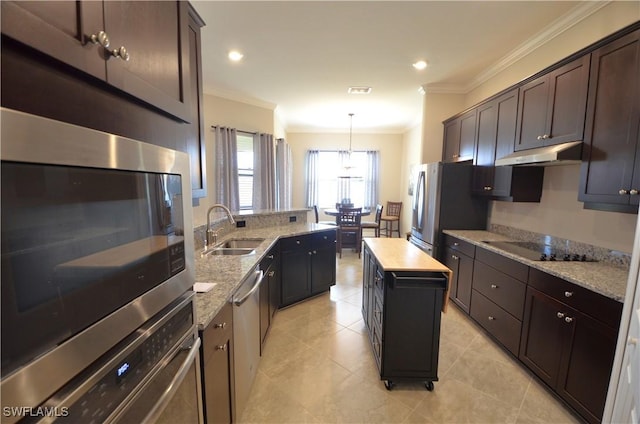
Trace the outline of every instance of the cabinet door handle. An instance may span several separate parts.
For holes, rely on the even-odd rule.
[[[630,345],[637,346],[640,339],[632,337],[628,337],[627,344]]]
[[[621,195],[626,195],[631,193],[627,190],[625,189],[621,189],[617,192]]]
[[[308,251],[308,255],[310,256],[314,254],[313,253],[312,251]]]
[[[497,289],[498,287],[499,286],[495,284],[491,284],[490,287],[492,289]]]
[[[302,243],[298,240],[296,240],[296,244],[299,245]]]
[[[274,259],[274,255],[272,254],[270,255],[268,255],[267,258],[270,259]]]
[[[488,316],[488,320],[492,321],[495,320],[495,317],[491,316]]]
[[[638,195],[639,191],[636,189],[631,189],[629,192],[630,195]]]
[[[457,260],[460,258],[455,255],[451,255],[451,256],[453,260]]]
[[[227,325],[226,322],[222,322],[224,323],[216,323],[213,325],[213,329],[214,328],[218,329],[216,328],[224,329],[226,326]]]
[[[551,136],[547,134],[544,134],[542,137],[542,139],[547,139],[551,138]]]
[[[275,275],[275,271],[270,271],[268,274],[269,277],[273,277]]]
[[[557,318],[561,319],[565,317],[565,314],[561,312],[557,312]]]
[[[226,351],[227,349],[227,344],[223,344],[225,345],[217,345],[215,349],[217,350]]]
[[[564,296],[568,298],[573,296],[574,292],[569,291],[565,291],[564,294]]]
[[[101,46],[105,48],[108,48],[110,44],[110,41],[106,32],[102,31],[101,31],[97,33],[99,34],[92,34],[90,37],[91,42],[95,44],[99,44]]]
[[[567,323],[571,323],[573,320],[573,318],[568,316],[564,318],[565,322]]]
[[[456,247],[460,245],[459,244],[458,242],[454,242],[453,245],[454,246]]]
[[[537,135],[537,140],[540,140],[544,137],[540,135],[538,137]]]
[[[130,55],[127,50],[126,47],[122,46],[110,52],[115,57],[119,58],[126,62],[130,60]]]

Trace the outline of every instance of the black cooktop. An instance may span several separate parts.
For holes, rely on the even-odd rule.
[[[516,241],[482,241],[497,248],[533,261],[569,261],[592,262],[595,260],[585,255],[567,251],[560,252],[549,245],[534,242]]]

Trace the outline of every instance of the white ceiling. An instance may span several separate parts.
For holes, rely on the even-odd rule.
[[[349,113],[353,113],[353,132],[403,132],[419,122],[422,111],[422,96],[417,90],[422,86],[432,89],[466,92],[540,42],[544,42],[606,2],[548,1],[196,1],[192,3],[207,25],[202,30],[203,92],[262,106],[275,107],[288,132],[344,132],[349,126]],[[371,86],[373,91],[368,95],[349,95],[346,90],[351,86]],[[241,63],[231,63],[226,56],[231,49],[239,49],[245,55]],[[424,71],[417,71],[410,64],[423,58],[430,64]]]

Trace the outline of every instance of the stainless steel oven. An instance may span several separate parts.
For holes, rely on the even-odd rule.
[[[41,405],[141,327],[192,288],[194,279],[191,195],[188,158],[186,154],[125,138],[2,108],[0,164],[1,204],[1,394],[3,422],[16,422],[20,417],[9,408],[34,408]]]

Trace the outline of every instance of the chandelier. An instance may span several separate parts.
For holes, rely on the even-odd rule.
[[[337,176],[338,178],[345,179],[358,179],[362,177],[358,176],[352,175],[352,171],[355,167],[352,163],[351,157],[352,151],[352,126],[354,113],[349,113],[350,120],[349,139],[349,149],[347,154],[347,158],[343,166],[343,173]]]

